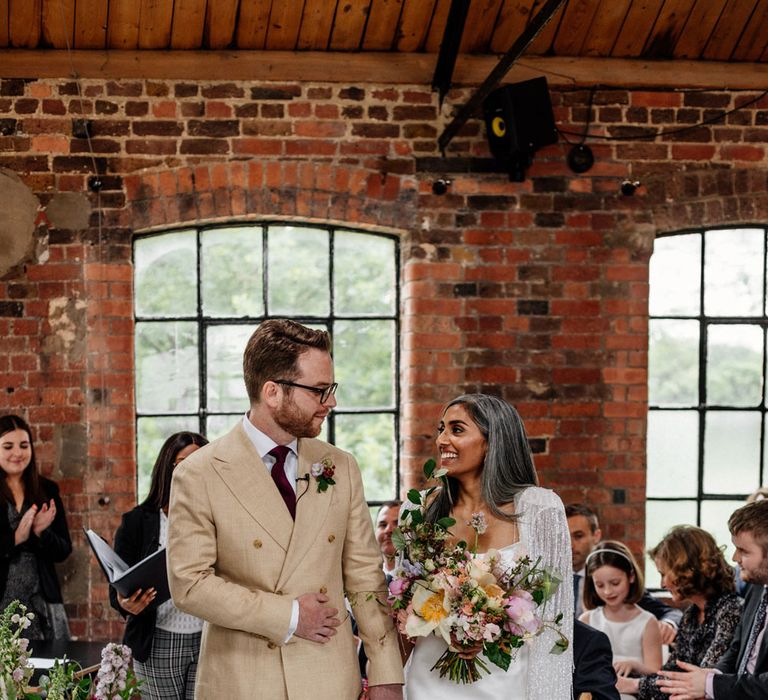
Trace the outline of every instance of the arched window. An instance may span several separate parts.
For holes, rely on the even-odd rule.
[[[356,455],[363,473],[367,497],[374,503],[394,498],[398,492],[399,321],[398,244],[396,237],[330,227],[271,223],[192,228],[137,237],[134,241],[135,380],[139,500],[147,494],[152,466],[164,438],[178,430],[195,430],[213,439],[226,433],[249,408],[242,376],[242,355],[247,339],[260,322],[268,318],[288,318],[330,331],[333,339],[338,406],[325,422],[323,438]]]
[[[716,228],[665,235],[657,238],[650,264],[649,337],[649,405],[647,439],[647,482],[646,543],[652,547],[670,527],[682,523],[699,524],[732,550],[727,525],[728,516],[764,481],[766,454],[766,403],[765,356],[768,309],[766,298],[766,226],[738,228]],[[659,582],[653,564],[646,569],[652,586]]]

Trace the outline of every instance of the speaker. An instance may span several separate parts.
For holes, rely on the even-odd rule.
[[[534,152],[541,147],[557,142],[557,134],[547,82],[543,76],[529,80],[500,87],[488,95],[483,104],[483,109],[489,146],[493,156],[509,165],[511,179],[524,179],[524,170],[530,165]]]

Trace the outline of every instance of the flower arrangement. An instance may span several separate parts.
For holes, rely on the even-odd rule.
[[[409,492],[392,539],[398,554],[398,563],[389,586],[389,603],[400,632],[410,639],[436,634],[444,639],[448,647],[432,668],[455,683],[473,683],[490,670],[480,653],[490,662],[505,670],[509,668],[517,650],[548,628],[556,631],[559,637],[550,653],[563,653],[569,642],[559,630],[562,612],[549,621],[544,618],[546,603],[561,583],[553,572],[524,555],[511,566],[505,566],[498,552],[491,550],[483,557],[476,556],[478,538],[487,528],[484,513],[474,513],[469,524],[475,532],[475,545],[469,548],[466,542],[450,543],[450,528],[456,521],[448,516],[430,524],[424,516],[430,496],[437,487],[431,487],[422,493],[414,488]],[[447,489],[446,470],[435,470],[435,460],[429,460],[423,469],[427,479],[441,479]]]
[[[330,456],[326,456],[318,462],[311,464],[311,474],[315,479],[317,483],[317,488],[318,492],[323,492],[327,490],[329,486],[335,484],[333,477],[335,473],[335,465]]]
[[[141,682],[137,680],[131,667],[131,651],[127,646],[109,643],[102,651],[102,660],[95,682],[89,676],[82,676],[82,670],[78,663],[65,659],[56,660],[49,674],[40,676],[40,689],[29,689],[28,685],[34,670],[29,661],[32,651],[29,647],[29,641],[21,635],[35,617],[20,601],[12,601],[0,615],[0,700],[111,700],[126,700],[139,696],[139,686]]]
[[[134,675],[130,665],[132,657],[131,651],[127,646],[120,644],[108,643],[102,651],[102,659],[96,680],[96,685],[92,700],[126,700],[140,695],[138,688],[139,684]]]
[[[27,608],[18,601],[12,601],[6,608],[0,616],[0,698],[13,700],[24,697],[23,691],[34,670],[28,661],[30,654],[28,639],[21,637],[22,632],[29,627],[34,617],[33,613],[27,612]]]

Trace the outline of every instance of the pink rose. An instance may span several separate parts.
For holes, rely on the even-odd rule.
[[[532,635],[537,633],[541,626],[541,621],[535,614],[536,604],[529,592],[525,591],[517,591],[504,600],[504,607],[509,618],[505,623],[505,628],[517,636]]]
[[[390,582],[388,588],[390,595],[399,600],[410,585],[410,581],[404,578],[394,577]]]

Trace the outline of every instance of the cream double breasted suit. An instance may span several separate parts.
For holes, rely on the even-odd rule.
[[[297,482],[296,518],[294,522],[257,451],[239,423],[230,433],[193,453],[174,472],[170,506],[168,545],[168,574],[173,599],[178,608],[205,619],[195,696],[201,700],[354,700],[360,692],[359,669],[351,626],[345,611],[344,594],[350,598],[370,663],[369,678],[371,685],[404,682],[395,628],[375,594],[382,598],[386,587],[358,466],[351,455],[315,438],[298,440],[298,476],[309,474],[312,464],[329,456],[335,465],[335,485],[320,493],[315,478]],[[318,644],[293,636],[286,644],[294,599],[307,592],[326,592],[344,622],[327,644]]]

